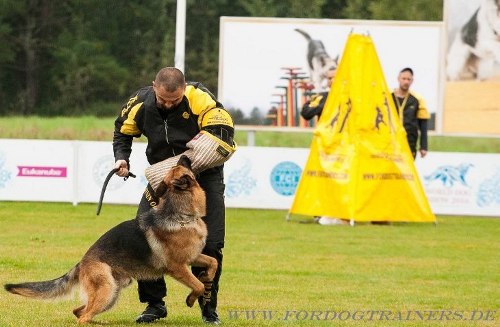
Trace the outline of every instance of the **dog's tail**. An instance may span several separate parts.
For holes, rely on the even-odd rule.
[[[4,286],[5,290],[11,293],[20,295],[25,297],[41,299],[54,299],[63,297],[71,293],[72,289],[78,284],[79,270],[79,264],[78,264],[64,275],[58,278],[48,281],[32,282],[28,282],[16,284],[5,284]]]
[[[311,41],[312,39],[309,34],[304,31],[300,29],[296,28],[295,31],[296,31],[304,36],[307,40],[307,41]]]

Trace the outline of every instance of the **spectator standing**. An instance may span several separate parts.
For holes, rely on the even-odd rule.
[[[406,131],[408,143],[414,159],[416,158],[417,150],[417,143],[420,139],[420,145],[419,152],[421,157],[424,158],[428,151],[428,136],[427,123],[430,116],[423,98],[419,95],[411,90],[410,89],[413,82],[413,70],[407,66],[401,70],[398,76],[399,87],[392,92],[392,96],[399,116]]]

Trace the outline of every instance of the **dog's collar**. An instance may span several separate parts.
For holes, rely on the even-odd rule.
[[[176,215],[174,219],[177,223],[179,223],[181,227],[183,227],[188,224],[192,223],[199,219],[197,215],[191,214],[181,214],[183,213]]]

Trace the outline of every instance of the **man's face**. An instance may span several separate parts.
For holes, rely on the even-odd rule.
[[[413,81],[413,77],[411,73],[407,71],[400,73],[398,77],[399,87],[400,89],[404,91],[408,91]]]
[[[155,92],[156,96],[156,103],[158,108],[162,108],[166,110],[170,110],[174,108],[179,105],[182,100],[184,95],[185,87],[180,87],[176,90],[172,92],[167,91],[164,87],[156,85],[153,81],[153,88]]]
[[[328,82],[328,87],[331,87],[334,78],[336,73],[336,70],[329,70],[326,75]]]

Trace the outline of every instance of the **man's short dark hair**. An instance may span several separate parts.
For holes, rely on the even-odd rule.
[[[174,67],[163,67],[157,74],[155,79],[155,83],[163,87],[166,91],[171,92],[176,91],[179,87],[183,87],[185,84],[185,78],[183,73],[178,69]]]
[[[407,67],[403,68],[400,72],[400,73],[407,72],[409,72],[413,77],[413,73],[414,74],[412,69],[410,67]]]

